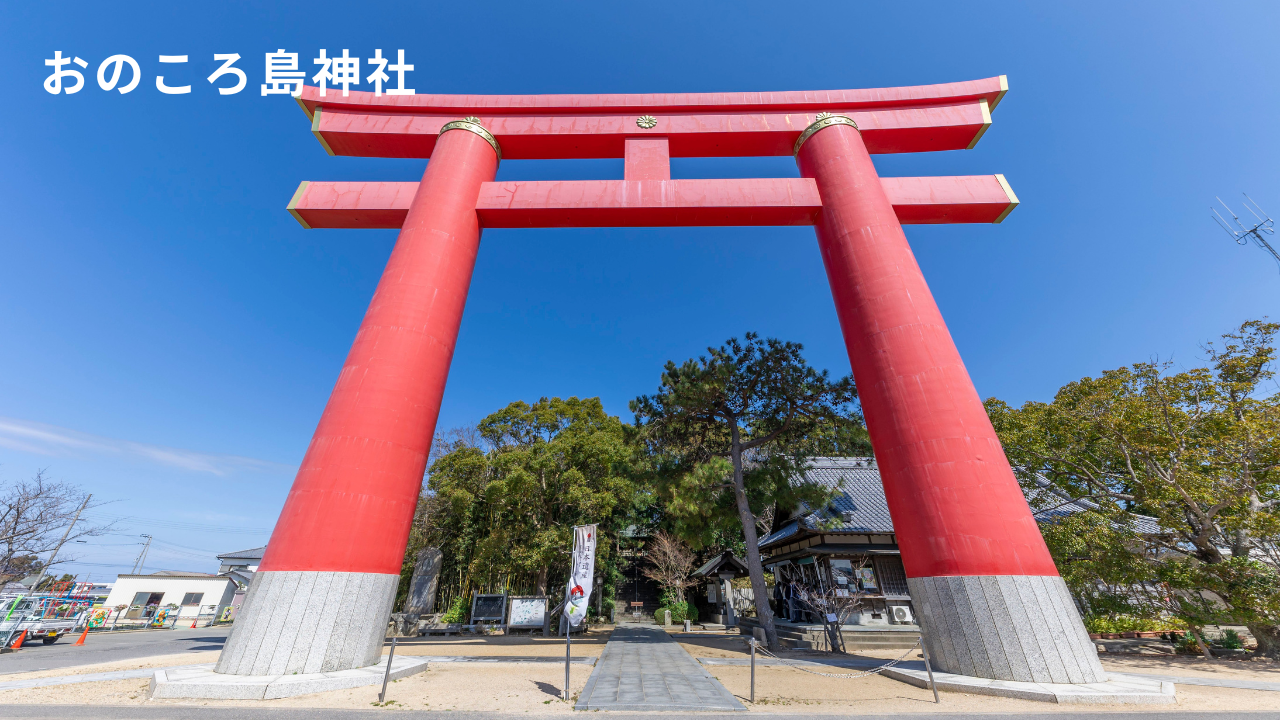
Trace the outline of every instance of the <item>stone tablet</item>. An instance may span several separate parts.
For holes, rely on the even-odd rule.
[[[427,547],[418,554],[407,600],[403,609],[405,613],[424,615],[433,613],[435,609],[435,599],[442,562],[442,553],[437,547]]]

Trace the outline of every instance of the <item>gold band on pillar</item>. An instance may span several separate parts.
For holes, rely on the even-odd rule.
[[[471,116],[460,120],[456,120],[445,124],[440,131],[440,136],[448,131],[458,129],[466,130],[482,137],[491,145],[497,155],[498,160],[501,161],[502,157],[502,153],[499,144],[491,133],[481,125],[478,117]]]
[[[795,143],[793,150],[793,155],[797,155],[804,143],[814,134],[820,130],[833,125],[847,125],[853,127],[856,131],[858,128],[855,122],[850,118],[846,116],[833,114],[825,112],[820,112],[816,117],[815,122],[811,124],[804,130]]]

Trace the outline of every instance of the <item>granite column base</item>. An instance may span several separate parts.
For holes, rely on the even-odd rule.
[[[1094,643],[1090,640],[1061,576],[1001,576],[957,576],[908,578],[908,586],[935,669],[956,675],[1011,681],[1064,684],[1099,683],[1108,679],[1099,661]]]
[[[394,574],[310,571],[260,571],[255,574],[243,606],[238,613],[231,633],[214,669],[216,673],[247,676],[271,676],[336,672],[371,666],[379,662],[399,576]]]

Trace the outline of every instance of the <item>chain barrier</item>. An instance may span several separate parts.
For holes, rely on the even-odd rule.
[[[917,639],[916,643],[898,658],[868,671],[854,674],[837,674],[821,672],[804,667],[786,659],[778,656],[753,638],[748,642],[754,642],[757,649],[765,655],[777,660],[783,664],[804,672],[830,678],[843,679],[854,679],[879,673],[898,664],[904,660],[915,650],[920,646],[921,638]]]

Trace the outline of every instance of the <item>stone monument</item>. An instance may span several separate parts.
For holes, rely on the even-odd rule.
[[[410,583],[409,596],[403,609],[405,614],[428,615],[435,612],[435,601],[443,555],[439,548],[429,547],[422,550],[417,556],[413,575]]]

